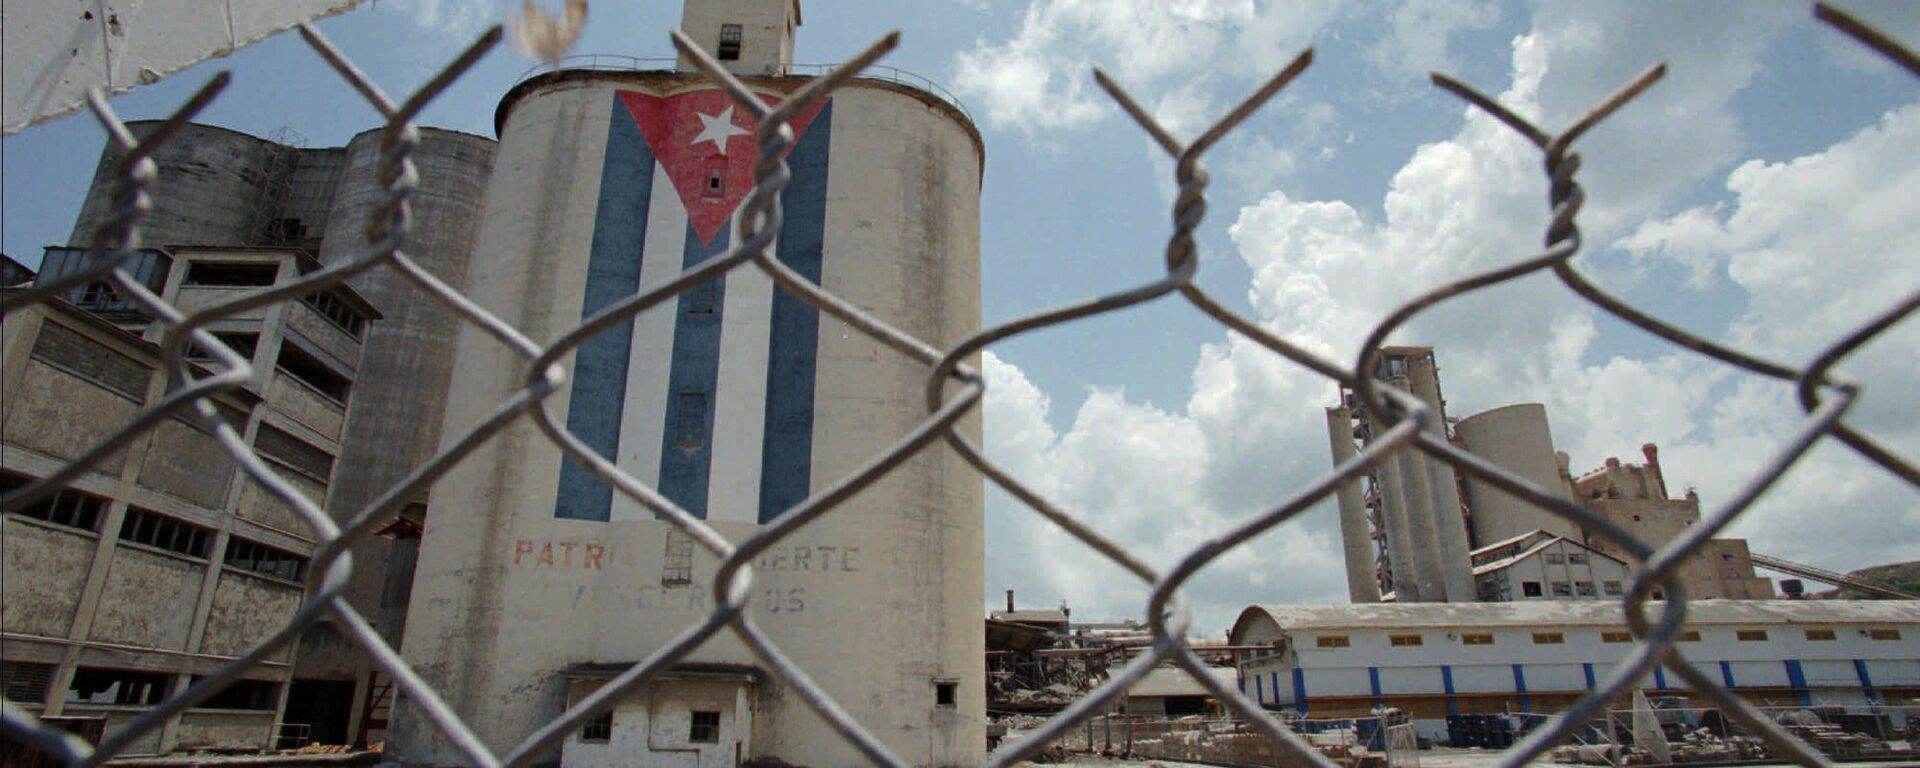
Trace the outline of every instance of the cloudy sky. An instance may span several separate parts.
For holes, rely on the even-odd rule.
[[[1920,237],[1906,224],[1920,209],[1920,83],[1812,20],[1809,6],[1794,3],[1548,4],[1431,0],[1357,6],[1322,0],[920,0],[909,13],[894,3],[808,0],[797,59],[832,63],[896,26],[905,39],[888,63],[928,76],[957,92],[987,138],[983,231],[984,316],[991,322],[1146,282],[1158,275],[1170,220],[1172,166],[1092,83],[1091,66],[1104,66],[1179,135],[1191,136],[1308,45],[1316,64],[1211,155],[1211,214],[1200,231],[1203,288],[1295,343],[1349,361],[1373,324],[1418,290],[1525,256],[1539,244],[1549,212],[1538,150],[1428,83],[1427,71],[1444,69],[1553,130],[1652,63],[1667,62],[1669,77],[1583,141],[1586,250],[1577,263],[1600,284],[1693,331],[1792,364],[1920,284]],[[1061,505],[1164,566],[1206,536],[1276,504],[1329,468],[1322,410],[1334,397],[1330,383],[1233,336],[1188,306],[1173,300],[1010,340],[987,353],[989,453]],[[1672,485],[1696,487],[1709,509],[1724,500],[1801,420],[1791,389],[1673,349],[1590,308],[1549,277],[1533,276],[1421,314],[1395,341],[1436,347],[1452,416],[1517,402],[1545,402],[1556,442],[1579,472],[1656,441]],[[1732,529],[1757,551],[1842,571],[1920,554],[1920,494],[1838,445],[1820,447]],[[161,116],[218,67],[233,68],[236,82],[203,119],[260,135],[287,126],[313,146],[339,145],[375,118],[296,38],[284,35],[114,101],[126,118]],[[1078,617],[1140,617],[1147,589],[998,492],[988,498],[988,605],[1010,587],[1029,605],[1070,604]],[[1221,559],[1190,585],[1198,632],[1217,633],[1249,602],[1337,602],[1345,599],[1334,514],[1324,505]],[[4,141],[4,251],[33,263],[41,246],[65,240],[104,136],[84,114],[36,127]],[[504,10],[492,2],[385,0],[319,25],[390,92],[409,90]],[[1867,388],[1852,421],[1889,446],[1920,456],[1920,321],[1909,321],[1844,364]],[[598,2],[580,51],[664,57],[679,2]],[[493,104],[530,62],[500,50],[426,112],[423,123],[490,135]],[[1841,4],[1902,40],[1920,41],[1920,4],[1852,2]]]

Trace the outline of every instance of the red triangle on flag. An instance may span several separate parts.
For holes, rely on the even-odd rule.
[[[759,149],[752,116],[720,89],[710,88],[662,97],[622,90],[618,93],[657,161],[666,170],[696,232],[703,244],[710,243],[753,186],[752,168]],[[796,144],[822,106],[818,103],[790,120]],[[757,94],[769,105],[779,105],[780,97]]]

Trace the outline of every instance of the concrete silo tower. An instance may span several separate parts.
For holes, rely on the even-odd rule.
[[[463,462],[432,491],[402,652],[496,750],[508,747],[711,611],[712,557],[572,464],[531,426],[520,422]],[[872,457],[922,419],[925,369],[787,295],[750,267],[699,287],[583,345],[570,361],[568,383],[547,404],[572,433],[736,542]],[[683,63],[679,71],[561,69],[522,81],[501,100],[496,121],[500,142],[467,281],[467,294],[537,340],[553,340],[602,307],[731,249],[757,148],[748,116]],[[924,452],[757,561],[751,614],[762,628],[858,719],[904,758],[923,766],[976,762],[984,755],[982,479],[958,458],[939,448]],[[833,292],[938,347],[953,343],[979,325],[979,200],[983,153],[978,132],[957,105],[920,88],[880,78],[856,80],[797,123],[777,257]],[[817,766],[865,763],[738,641],[724,633],[565,742],[563,764],[724,765],[763,756]],[[801,9],[795,0],[688,1],[685,30],[771,101],[784,98],[808,80],[788,73]],[[457,342],[442,444],[472,429],[518,386],[523,363],[490,336],[466,326]],[[414,765],[460,762],[460,757],[403,701],[387,753]]]

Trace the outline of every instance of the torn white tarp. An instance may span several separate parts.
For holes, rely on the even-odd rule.
[[[304,21],[339,13],[358,5],[362,0],[6,0],[0,7],[0,58],[4,58],[4,104],[0,106],[0,119],[6,134],[83,106],[87,89],[96,86],[115,94],[155,80],[206,58],[220,56]]]

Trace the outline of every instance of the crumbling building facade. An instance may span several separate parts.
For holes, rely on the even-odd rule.
[[[292,482],[337,518],[349,517],[430,455],[437,446],[457,318],[388,268],[357,275],[347,287],[218,322],[211,328],[218,338],[253,358],[260,375],[244,392],[261,406],[266,440],[255,448],[285,469]],[[188,311],[359,257],[366,245],[366,226],[385,198],[378,172],[380,131],[363,132],[343,146],[311,148],[287,132],[262,138],[215,126],[189,124],[152,155],[158,171],[141,240],[154,245],[130,266],[152,291]],[[391,706],[391,684],[363,652],[323,621],[285,660],[268,705],[243,716],[259,722],[229,729],[210,741],[177,729],[148,747],[158,751],[195,746],[266,746],[279,741],[272,726],[284,722],[291,742],[304,737],[330,743],[378,742]],[[481,187],[491,167],[495,142],[478,136],[424,127],[412,157],[420,175],[405,253],[439,278],[457,286],[464,281]],[[427,498],[410,501],[376,536],[355,544],[355,576],[344,595],[393,645],[399,643],[418,532]],[[83,329],[111,326],[138,340],[99,335],[158,383],[156,343],[164,332],[103,283],[72,290],[66,303],[30,308],[8,320],[9,343],[35,350],[34,317],[52,312],[55,326]],[[166,452],[178,472],[244,495],[228,506],[216,491],[202,489],[194,524],[217,530],[224,515],[281,532],[263,540],[304,559],[311,551],[312,533],[287,510],[274,511],[254,484],[234,480],[221,452],[198,443]],[[79,268],[96,232],[114,218],[114,174],[120,151],[109,143],[66,246],[49,248],[40,274],[49,279]],[[118,422],[151,395],[129,383],[120,388],[127,407],[86,408],[88,387],[55,387],[32,391],[11,385],[43,361],[24,351],[6,359],[7,403]],[[46,657],[24,643],[47,630],[87,646],[92,617],[120,609],[114,592],[96,590],[48,609],[66,615],[62,630],[16,629],[11,597],[5,627],[9,660]],[[10,412],[5,423],[8,471],[34,478],[56,465],[13,447],[51,439],[70,452],[104,433],[68,420],[51,428]],[[236,652],[283,618],[283,582],[260,601],[248,600],[246,632],[212,621],[206,629],[209,652],[196,669]],[[29,512],[9,509],[7,588],[74,579],[119,562],[98,557],[62,563],[16,561],[13,532]],[[10,693],[61,710],[71,685],[57,674]],[[169,637],[149,647],[155,653],[190,653],[186,639]],[[141,502],[104,492],[102,512]],[[159,123],[135,120],[128,129],[143,137]],[[98,529],[112,534],[119,517],[97,517]],[[126,669],[145,656],[124,653],[114,664]],[[82,477],[77,489],[113,489]],[[298,604],[300,578],[294,577],[290,600]],[[175,690],[187,678],[146,691]]]
[[[202,422],[176,416],[143,433],[47,499],[9,508],[3,519],[4,667],[7,698],[43,716],[104,718],[111,730],[266,638],[289,620],[301,602],[315,538],[294,511],[244,478]],[[12,314],[0,331],[0,365],[7,383],[0,397],[5,450],[0,451],[0,484],[10,491],[55,472],[163,396],[169,384],[158,344],[165,329],[141,306],[99,281]],[[275,472],[315,501],[330,498],[367,332],[381,315],[352,289],[343,287],[214,322],[209,329],[219,341],[250,361],[256,375],[242,390],[216,398],[216,408]],[[243,679],[175,718],[135,751],[270,746],[289,703],[310,703],[290,648],[243,673]],[[141,250],[126,269],[171,305],[189,310],[292,279],[319,266],[298,248],[177,248]],[[39,278],[48,281],[80,270],[90,256],[82,249],[49,248]],[[189,348],[186,356],[202,369],[219,365],[205,349]]]

